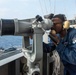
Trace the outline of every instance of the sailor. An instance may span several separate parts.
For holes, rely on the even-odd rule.
[[[51,39],[52,41],[52,42],[48,44],[44,43],[43,44],[43,51],[47,53],[51,52],[53,50],[57,50],[58,53],[60,57],[62,62],[63,62],[64,68],[64,75],[76,75],[76,29],[72,28],[69,27],[69,23],[66,19],[65,15],[63,14],[57,14],[59,15],[55,15],[52,19],[53,23],[53,27],[51,28],[51,32],[50,33],[56,40],[56,42]]]

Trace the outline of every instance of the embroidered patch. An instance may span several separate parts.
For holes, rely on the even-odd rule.
[[[74,45],[76,42],[76,38],[73,38],[72,40]]]

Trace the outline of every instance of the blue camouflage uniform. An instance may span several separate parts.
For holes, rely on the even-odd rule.
[[[43,44],[44,49],[43,47],[45,53],[46,51],[47,53],[51,51],[52,50],[56,49],[59,54],[60,57],[63,63],[64,67],[64,75],[76,75],[76,29],[72,28],[69,28],[68,31],[67,35],[62,39],[60,39],[60,42],[57,46],[56,48],[53,44],[47,44],[43,43]]]

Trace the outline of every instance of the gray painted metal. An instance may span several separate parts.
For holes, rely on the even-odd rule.
[[[23,57],[23,52],[22,54],[21,50],[16,50],[14,51],[9,52],[1,54],[0,55],[0,66],[2,66],[8,63],[17,59],[21,57]]]

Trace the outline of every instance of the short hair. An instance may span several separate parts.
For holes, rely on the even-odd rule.
[[[54,18],[58,18],[62,20],[63,22],[67,20],[64,14],[58,14],[53,17]]]

